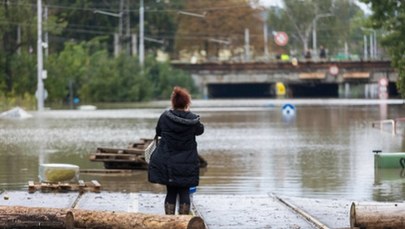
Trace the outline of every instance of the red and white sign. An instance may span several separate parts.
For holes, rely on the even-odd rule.
[[[384,87],[388,86],[388,80],[385,78],[381,78],[380,80],[379,78],[379,82],[380,86],[386,86]]]
[[[288,35],[284,32],[277,32],[274,37],[274,39],[275,43],[279,46],[285,46],[288,42]]]
[[[335,65],[331,65],[329,68],[329,73],[334,76],[338,75],[339,72],[339,68]]]

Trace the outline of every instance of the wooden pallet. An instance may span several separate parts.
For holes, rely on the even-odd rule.
[[[61,182],[55,183],[39,182],[29,181],[28,184],[28,191],[29,193],[33,193],[39,190],[42,192],[61,192],[78,191],[82,193],[87,191],[99,193],[101,190],[101,186],[99,182],[95,180],[93,180],[90,182],[85,182],[82,180],[80,180],[76,183],[65,183]]]
[[[130,149],[140,149],[144,150],[148,147],[150,143],[152,143],[154,139],[146,138],[141,138],[141,139],[135,142],[129,144],[128,147]]]
[[[101,147],[97,148],[96,152],[89,155],[90,161],[99,162],[103,162],[105,170],[106,169],[121,170],[148,169],[148,164],[145,159],[145,152],[154,140],[149,138],[142,138],[134,143],[130,143],[126,149],[122,148],[107,148]],[[200,167],[203,168],[207,167],[207,161],[199,155],[198,155],[200,162]]]

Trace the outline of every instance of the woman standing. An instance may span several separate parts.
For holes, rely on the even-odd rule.
[[[204,126],[200,121],[200,117],[190,111],[191,97],[186,89],[178,87],[174,87],[171,97],[172,108],[162,113],[158,121],[156,128],[156,137],[160,137],[159,143],[156,150],[151,157],[148,170],[148,178],[150,182],[166,185],[167,189],[167,193],[164,204],[165,214],[175,214],[177,196],[179,196],[179,214],[189,214],[190,210],[190,199],[189,188],[198,186],[199,182],[199,159],[197,149],[197,145],[195,136],[200,135],[204,132]]]

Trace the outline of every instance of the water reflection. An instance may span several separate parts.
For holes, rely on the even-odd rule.
[[[356,105],[328,104],[312,105],[295,103],[296,111],[293,117],[285,117],[282,111],[282,104],[277,104],[272,101],[250,101],[242,105],[232,100],[232,106],[222,106],[216,101],[194,101],[194,110],[200,114],[206,126],[206,133],[198,138],[200,154],[209,162],[208,168],[202,171],[198,193],[277,193],[294,196],[370,200],[402,200],[405,196],[403,178],[399,177],[394,182],[390,179],[377,179],[374,170],[372,150],[377,149],[394,152],[405,151],[404,138],[373,129],[369,123],[375,120],[405,116],[402,104],[365,104]],[[27,180],[37,180],[39,163],[70,163],[78,165],[83,169],[90,168],[103,168],[103,164],[89,161],[88,156],[98,147],[127,147],[128,143],[143,137],[153,137],[156,120],[164,107],[157,109],[136,109],[85,111],[48,111],[41,114],[33,112],[34,118],[25,120],[0,120],[0,189],[26,189]],[[88,180],[95,179],[102,183],[104,190],[130,192],[164,192],[164,187],[147,183],[147,172],[142,170],[127,174],[80,174],[81,179]]]

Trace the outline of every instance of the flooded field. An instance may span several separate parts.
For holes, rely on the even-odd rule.
[[[405,143],[403,135],[403,125],[397,127],[398,134],[393,137],[390,126],[384,126],[384,131],[372,127],[371,122],[377,120],[405,117],[405,106],[401,100],[391,100],[387,103],[365,100],[221,100],[193,101],[192,111],[201,115],[206,128],[205,134],[197,138],[200,153],[209,163],[208,168],[201,170],[201,180],[197,192],[207,194],[259,194],[272,193],[298,197],[339,198],[363,200],[401,200],[405,198],[405,180],[403,171],[385,171],[375,174],[372,150],[378,149],[387,152],[396,152],[405,151]],[[95,151],[97,147],[113,147],[126,148],[129,143],[143,137],[152,138],[157,119],[168,102],[153,103],[154,108],[134,109],[101,109],[93,111],[65,110],[50,110],[42,113],[32,112],[33,118],[20,120],[12,119],[0,119],[0,190],[26,190],[28,180],[38,180],[38,168],[40,163],[69,163],[79,165],[81,169],[103,168],[103,164],[89,161],[89,154]],[[102,185],[104,190],[124,192],[165,192],[164,187],[147,183],[147,171],[140,170],[130,174],[81,174],[80,178],[86,180],[97,179]],[[295,114],[286,114],[281,111],[284,103],[290,103],[296,106]]]

